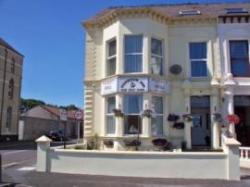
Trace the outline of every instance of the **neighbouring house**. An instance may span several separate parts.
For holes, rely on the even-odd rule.
[[[113,150],[124,150],[126,146],[123,140],[130,139],[141,139],[140,149],[152,147],[152,140],[158,138],[166,138],[176,149],[184,144],[189,148],[210,148],[217,149],[221,147],[220,143],[222,126],[229,126],[230,133],[235,136],[244,145],[250,145],[250,124],[248,119],[250,112],[250,70],[249,66],[250,24],[250,3],[222,3],[220,4],[194,4],[115,7],[107,9],[93,17],[83,23],[86,31],[85,71],[85,96],[84,137],[86,142],[96,134],[100,137],[101,141],[110,140],[114,141]],[[227,116],[235,113],[240,116],[241,121],[235,132],[235,124],[227,122]]]
[[[60,130],[64,131],[64,124],[66,128],[66,136],[69,138],[76,138],[78,137],[78,133],[80,133],[80,137],[82,138],[83,130],[83,120],[80,120],[80,124],[78,127],[78,122],[75,117],[76,110],[73,110],[67,111],[67,120],[66,122],[60,121],[60,108],[52,106],[43,105],[39,105],[39,106],[34,107],[27,111],[21,114],[19,124],[19,140],[34,140],[43,135],[49,135],[50,131],[56,131]]]
[[[18,123],[19,115],[20,93],[21,92],[22,76],[23,60],[24,56],[16,50],[14,48],[1,38],[0,39],[0,142],[2,141],[17,140]]]

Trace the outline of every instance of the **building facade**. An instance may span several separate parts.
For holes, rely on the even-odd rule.
[[[19,125],[18,127],[19,131],[18,134],[19,140],[35,140],[38,138],[43,135],[50,135],[52,131],[53,132],[60,132],[58,131],[64,132],[65,129],[65,135],[66,137],[71,139],[82,138],[83,128],[83,122],[82,120],[78,120],[75,118],[75,114],[78,110],[71,110],[67,111],[67,121],[64,122],[60,120],[60,109],[59,107],[43,105],[39,105],[35,107],[34,107],[20,115]]]
[[[24,56],[17,51],[6,42],[0,38],[0,141],[10,140],[13,139],[17,139],[17,130],[19,115],[19,110],[20,96],[21,88],[22,74],[23,58]]]
[[[228,114],[234,114],[234,107],[233,100],[244,104],[248,97],[242,97],[234,99],[235,91],[243,90],[239,95],[247,95],[248,81],[247,76],[235,78],[230,67],[238,73],[246,75],[245,68],[249,69],[249,19],[250,4],[201,4],[130,7],[115,7],[106,10],[83,23],[86,30],[85,75],[85,97],[84,136],[86,141],[96,133],[102,139],[114,140],[113,150],[125,150],[124,140],[136,138],[141,140],[141,149],[152,147],[152,140],[158,138],[166,138],[175,147],[180,147],[184,142],[187,148],[202,147],[211,147],[215,149],[220,148],[220,137],[222,125],[228,125],[231,133],[236,136],[234,124],[227,124],[226,118]],[[235,57],[228,51],[231,40],[236,51]],[[216,120],[216,116],[221,116],[222,120]],[[240,65],[231,63],[235,60]],[[244,111],[247,115],[248,108]]]

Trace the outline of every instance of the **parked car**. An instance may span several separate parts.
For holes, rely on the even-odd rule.
[[[50,131],[48,136],[51,140],[56,141],[63,141],[64,139],[64,135],[63,130],[58,130],[56,131]],[[67,140],[66,136],[65,139],[66,140]]]

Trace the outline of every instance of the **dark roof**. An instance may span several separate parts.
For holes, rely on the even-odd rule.
[[[1,45],[9,49],[10,50],[11,50],[18,54],[22,56],[25,56],[23,55],[15,49],[13,47],[0,37],[0,45]]]
[[[47,111],[57,116],[58,118],[60,115],[60,109],[59,107],[44,105],[39,105]],[[75,112],[78,110],[69,110],[67,111],[68,117],[68,118],[73,119],[75,119]],[[80,110],[83,112],[83,110],[79,109]]]
[[[129,10],[144,8],[150,9],[159,13],[167,17],[173,18],[177,18],[180,17],[179,12],[179,11],[184,10],[198,10],[202,13],[200,15],[196,15],[196,17],[202,16],[215,17],[226,14],[226,9],[231,8],[242,8],[246,9],[250,14],[250,3],[209,3],[205,4],[195,3],[189,3],[185,4],[163,4],[135,6],[128,6],[112,7],[104,10],[88,20],[85,22],[93,22],[93,23],[97,21],[104,16],[106,16],[110,15],[115,12],[121,10]]]

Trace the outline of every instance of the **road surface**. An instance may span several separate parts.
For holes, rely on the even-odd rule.
[[[32,144],[23,144],[9,145],[9,150],[6,146],[4,150],[0,150],[0,154],[2,154],[3,164],[3,179],[4,185],[11,184],[9,185],[24,187],[24,186],[53,187],[76,187],[80,186],[87,187],[166,187],[232,187],[250,187],[250,170],[242,170],[242,180],[239,182],[226,181],[218,180],[195,180],[173,179],[160,179],[142,178],[114,177],[100,176],[78,175],[63,174],[49,173],[40,173],[35,171],[36,158],[36,154],[35,145],[31,143]]]

